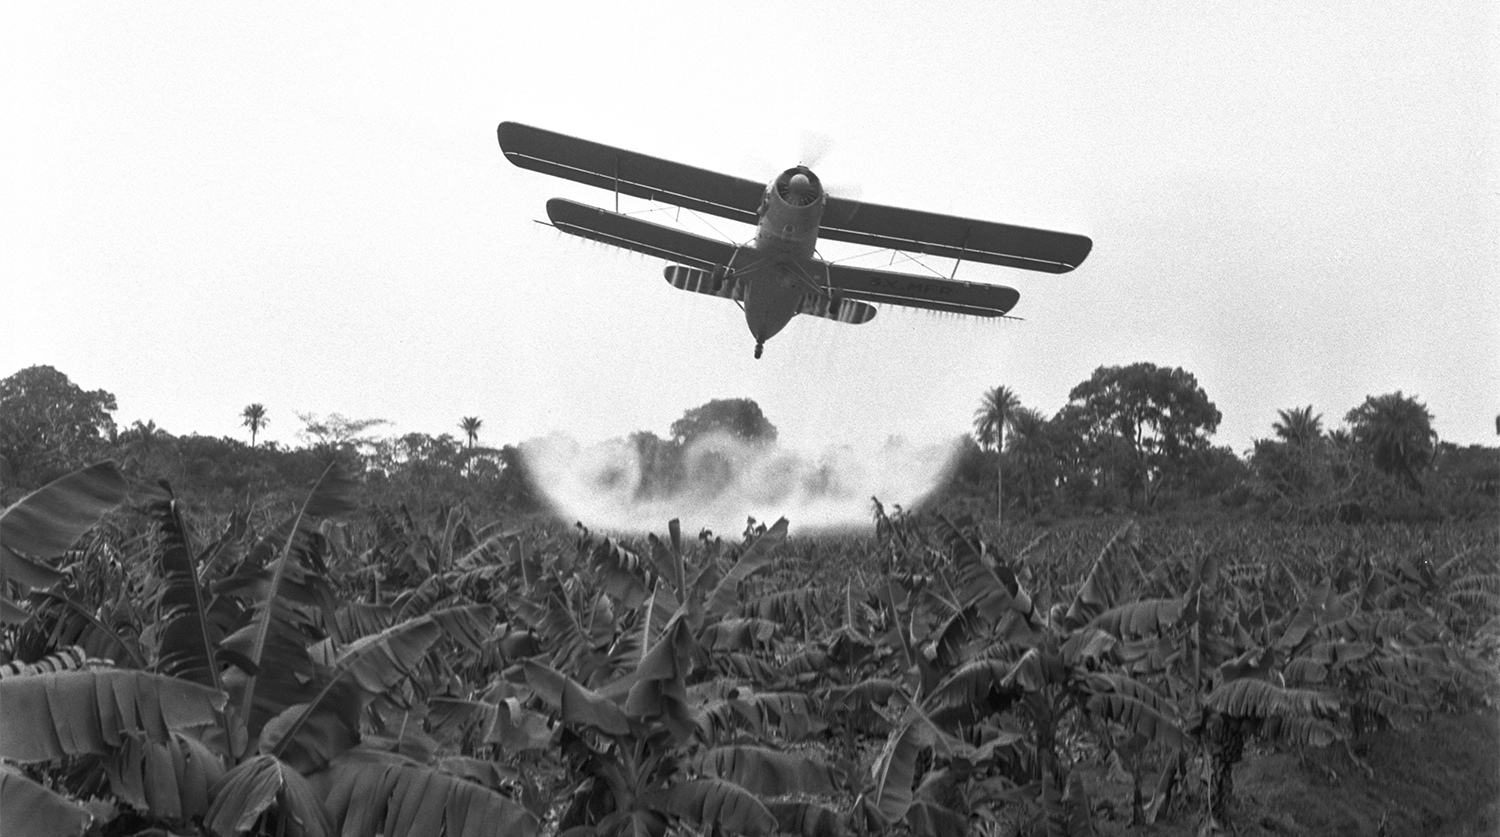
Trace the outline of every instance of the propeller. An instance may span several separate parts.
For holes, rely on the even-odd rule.
[[[829,157],[834,155],[837,144],[833,136],[809,129],[800,130],[801,164],[815,170],[821,166]],[[861,184],[850,181],[832,181],[823,177],[821,184],[828,196],[859,203],[863,189]]]
[[[834,154],[836,143],[832,136],[809,129],[800,129],[797,140],[798,164],[812,170],[814,174],[813,181],[829,196],[859,203],[863,188],[858,183],[831,181],[817,174],[818,167],[824,164]],[[746,172],[759,172],[767,179],[779,176],[786,166],[785,157],[774,163],[758,155],[746,156],[744,168]],[[793,188],[778,189],[782,197],[798,205],[807,204],[795,201]]]
[[[831,136],[808,129],[800,130],[799,144],[801,151],[799,157],[800,164],[812,168],[818,167],[822,160],[833,150],[835,143]]]

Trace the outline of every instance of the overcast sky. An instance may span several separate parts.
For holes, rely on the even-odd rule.
[[[1096,367],[1146,361],[1191,371],[1224,415],[1215,441],[1244,452],[1285,409],[1310,403],[1332,427],[1367,396],[1400,390],[1427,403],[1442,439],[1493,444],[1500,403],[1500,126],[1496,3],[881,3],[709,4],[497,3],[491,12],[426,4],[8,3],[0,13],[5,124],[0,377],[39,363],[118,396],[120,424],[150,419],[171,432],[245,437],[238,415],[252,401],[268,406],[266,438],[294,443],[298,412],[390,419],[395,432],[455,433],[461,416],[482,417],[481,442],[496,446],[559,430],[585,441],[668,427],[684,410],[716,397],[753,397],[793,447],[853,436],[927,441],[964,432],[984,390],[1002,383],[1050,415]],[[1019,288],[1018,322],[973,321],[887,308],[862,327],[798,318],[756,360],[738,307],[667,286],[659,263],[537,226],[551,195],[612,205],[610,194],[514,168],[499,153],[494,128],[508,119],[759,180],[814,154],[823,180],[875,202],[1087,234],[1096,242],[1087,262],[1063,277],[969,264],[958,277]],[[730,238],[749,239],[751,229],[717,221]]]

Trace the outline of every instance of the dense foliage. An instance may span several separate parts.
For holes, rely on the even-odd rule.
[[[742,539],[686,535],[671,521],[664,535],[630,541],[504,518],[483,523],[455,507],[429,514],[360,505],[357,481],[335,461],[289,506],[258,504],[225,518],[195,518],[172,488],[132,485],[109,463],[76,472],[14,502],[0,516],[10,590],[0,648],[11,663],[0,675],[0,744],[5,812],[78,834],[91,823],[123,834],[149,827],[204,834],[660,834],[710,828],[722,833],[819,835],[899,829],[916,834],[1089,834],[1102,819],[1125,825],[1188,818],[1215,830],[1233,820],[1233,767],[1251,745],[1299,751],[1347,745],[1374,731],[1494,702],[1500,632],[1500,536],[1491,528],[1102,522],[1053,530],[1009,525],[1003,532],[941,516],[875,513],[876,537],[797,539],[786,522],[749,525]],[[1105,763],[1135,784],[1132,803],[1108,815],[1092,803],[1084,773]]]
[[[1210,441],[1221,416],[1190,372],[1140,363],[1122,367],[1101,367],[1071,392],[1069,403],[1051,417],[1025,405],[1004,385],[985,392],[973,417],[974,435],[961,439],[952,470],[923,507],[990,520],[1001,506],[1007,519],[1046,521],[1115,513],[1155,514],[1185,511],[1315,521],[1488,519],[1500,504],[1500,448],[1480,446],[1459,447],[1435,438],[1426,406],[1400,393],[1371,397],[1347,414],[1347,427],[1327,431],[1311,406],[1279,411],[1268,438],[1256,440],[1245,458]],[[361,477],[360,500],[366,503],[535,512],[545,505],[517,444],[493,448],[477,444],[481,418],[465,417],[454,426],[464,435],[413,433],[381,438],[382,420],[299,414],[301,448],[254,442],[271,417],[265,404],[249,404],[240,416],[252,442],[171,433],[149,421],[117,429],[114,396],[104,391],[85,392],[52,367],[31,367],[0,382],[0,500],[8,500],[89,462],[112,457],[133,480],[167,479],[200,509],[223,515],[250,502],[287,503],[330,460]],[[670,498],[684,490],[729,483],[745,448],[775,443],[777,430],[750,399],[724,399],[688,409],[664,439],[649,431],[634,432],[627,440],[638,456],[640,499]]]
[[[110,414],[117,408],[115,396],[103,390],[85,391],[51,366],[35,366],[20,371],[0,381],[0,475],[7,483],[35,487],[103,455],[115,433],[115,422]]]

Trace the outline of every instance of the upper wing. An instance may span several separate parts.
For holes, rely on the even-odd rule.
[[[506,157],[520,167],[641,198],[662,201],[753,225],[757,223],[757,211],[766,188],[763,184],[616,148],[512,122],[502,122],[497,131],[500,146]]]
[[[829,281],[835,291],[849,298],[986,317],[1002,316],[1014,306],[1019,298],[1018,292],[1009,287],[853,267],[836,264],[827,264]]]
[[[560,198],[547,201],[548,216],[554,226],[565,232],[656,257],[685,264],[705,270],[730,263],[736,249],[732,244]]]
[[[1093,243],[1085,236],[1016,226],[872,204],[830,197],[826,204],[820,235],[824,238],[965,260],[1054,273],[1068,272],[1079,265],[1090,252]]]

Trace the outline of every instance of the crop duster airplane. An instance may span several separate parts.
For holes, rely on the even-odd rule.
[[[510,122],[498,125],[499,144],[506,158],[520,167],[606,189],[625,195],[663,202],[756,226],[755,239],[741,246],[561,198],[546,202],[550,223],[561,231],[670,261],[664,276],[676,288],[734,300],[742,307],[760,359],[765,343],[799,313],[852,324],[866,323],[876,315],[871,301],[983,317],[1002,317],[1018,302],[1018,291],[1003,286],[856,267],[824,261],[815,252],[819,237],[953,259],[970,261],[1052,273],[1070,272],[1084,260],[1093,245],[1088,237],[871,204],[828,196],[814,172],[802,165],[785,170],[767,185]]]

